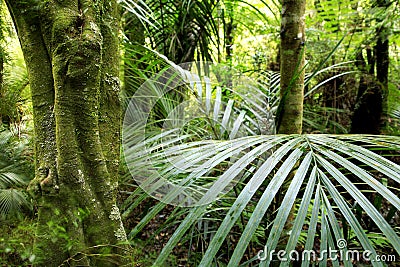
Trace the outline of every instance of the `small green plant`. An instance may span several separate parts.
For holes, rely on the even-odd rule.
[[[23,220],[8,220],[6,223],[2,223],[0,227],[0,231],[2,234],[0,238],[0,266],[31,266],[35,259],[35,255],[32,253],[33,249],[33,245],[34,235],[36,225],[32,219],[28,218]]]

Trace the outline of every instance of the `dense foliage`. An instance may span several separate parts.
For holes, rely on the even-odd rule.
[[[400,191],[400,82],[400,7],[397,1],[368,0],[362,1],[317,0],[307,3],[304,49],[306,62],[305,71],[302,134],[275,135],[283,106],[280,95],[281,61],[280,41],[285,29],[281,27],[282,3],[272,0],[138,1],[122,0],[121,5],[122,43],[121,77],[123,88],[121,96],[124,111],[120,179],[119,205],[129,242],[133,248],[132,261],[141,266],[269,266],[278,262],[267,257],[272,250],[291,252],[315,251],[319,253],[330,248],[344,253],[370,251],[370,259],[385,256],[386,261],[368,261],[364,258],[346,260],[342,253],[338,259],[320,258],[320,266],[349,266],[353,264],[396,265],[400,259]],[[32,115],[28,78],[9,19],[0,15],[0,76],[0,221],[6,235],[0,239],[0,263],[6,265],[28,265],[35,260],[30,233],[35,224],[35,205],[24,190],[34,174]],[[315,263],[315,259],[279,261],[282,266],[297,265],[308,266]],[[49,230],[55,231],[59,238],[69,238],[65,233],[49,222]]]

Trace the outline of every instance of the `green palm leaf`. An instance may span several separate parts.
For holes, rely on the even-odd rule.
[[[192,94],[186,107],[194,109],[203,116],[195,123],[185,128],[184,134],[173,124],[163,131],[148,125],[140,143],[138,138],[127,138],[124,144],[125,156],[134,176],[147,177],[142,185],[147,193],[162,192],[162,201],[168,204],[180,198],[196,204],[188,212],[155,261],[153,266],[162,266],[175,247],[186,240],[188,231],[192,229],[223,201],[223,194],[230,200],[223,219],[207,222],[212,226],[205,236],[211,236],[198,266],[211,266],[219,256],[229,235],[240,224],[242,228],[241,233],[229,258],[228,266],[239,266],[256,233],[265,228],[269,231],[263,238],[267,250],[284,249],[287,254],[298,246],[303,246],[305,250],[312,250],[315,242],[319,242],[321,249],[340,249],[345,253],[352,248],[340,247],[337,242],[345,238],[343,224],[348,225],[355,234],[356,240],[364,250],[370,250],[372,256],[379,255],[367,231],[351,207],[357,205],[376,225],[380,235],[388,240],[395,251],[400,252],[400,238],[394,227],[369,200],[369,191],[373,191],[396,210],[400,208],[399,192],[395,190],[400,182],[400,166],[381,155],[381,151],[394,154],[400,150],[400,138],[387,136],[342,135],[254,135],[261,132],[259,121],[270,116],[268,108],[269,94],[255,86],[257,98],[252,98],[242,90],[231,91],[235,96],[223,104],[221,89],[210,81],[171,64],[182,76],[182,82],[188,82],[188,92]],[[167,204],[158,203],[131,232],[132,237],[138,234]],[[165,109],[176,117],[172,121],[181,119],[174,105]],[[341,258],[332,262],[333,266],[350,265]],[[134,136],[136,131],[142,131],[133,125],[126,131]],[[125,206],[137,206],[142,198],[138,192],[138,200]],[[275,197],[283,200],[278,207],[273,206]],[[155,82],[161,77],[168,83],[170,78],[162,75],[154,77]],[[271,262],[268,258],[259,264],[268,266]],[[320,264],[327,266],[328,261],[325,256]],[[233,186],[237,193],[235,197],[229,190]],[[251,261],[257,261],[257,255],[251,255]],[[302,265],[307,266],[311,261],[305,260]],[[392,186],[381,183],[382,178]],[[146,99],[145,95],[139,93],[139,98]],[[271,218],[270,223],[265,223],[265,218]],[[343,214],[343,218],[338,218],[337,213]],[[212,140],[204,140],[209,134]],[[288,262],[282,262],[282,266],[288,266]],[[164,95],[161,90],[156,96]],[[375,262],[375,267],[383,264]],[[306,237],[305,245],[301,238]],[[156,91],[161,89],[154,85]],[[166,188],[170,190],[157,191]],[[184,191],[189,187],[191,191]]]
[[[320,222],[323,227],[320,245],[331,246],[344,237],[335,214],[337,209],[344,215],[346,220],[355,233],[362,247],[372,252],[372,256],[377,255],[372,243],[350,208],[348,197],[344,198],[343,193],[347,193],[362,207],[364,211],[376,224],[392,245],[395,250],[399,251],[400,238],[393,228],[370,202],[360,188],[350,180],[349,174],[357,176],[367,185],[374,189],[385,199],[395,207],[399,207],[400,201],[396,194],[383,185],[368,172],[368,167],[377,169],[390,180],[397,183],[399,175],[400,168],[381,156],[367,149],[353,145],[349,141],[359,141],[363,139],[358,136],[351,137],[318,135],[292,136],[269,136],[264,138],[256,137],[245,137],[249,143],[256,139],[264,141],[238,157],[235,161],[218,179],[225,185],[229,179],[233,179],[250,163],[259,158],[262,152],[270,151],[271,155],[260,165],[256,168],[230,209],[216,232],[203,257],[200,266],[210,266],[221,247],[225,239],[254,194],[264,183],[266,187],[263,193],[250,217],[230,260],[229,266],[235,266],[239,265],[244,252],[275,195],[279,191],[284,190],[283,201],[274,220],[266,246],[271,250],[275,249],[284,232],[284,225],[292,208],[297,195],[303,187],[307,192],[293,221],[293,227],[286,248],[291,249],[298,244],[298,239],[308,213],[307,207],[311,204],[311,195],[315,193],[314,206],[308,231],[306,249],[311,248],[315,236],[316,222]],[[173,248],[185,234],[188,229],[206,212],[208,206],[201,206],[193,209],[181,224],[161,253],[154,265],[161,265]],[[363,141],[382,144],[384,149],[400,143],[399,138],[375,137],[373,142],[369,136]],[[357,166],[344,153],[362,156],[356,159],[368,163],[376,162],[374,165],[368,164]],[[216,160],[223,151],[215,148],[215,157],[206,163],[209,168],[218,165],[220,161]],[[194,178],[204,175],[204,172],[195,171],[187,174]],[[294,175],[286,189],[282,186],[293,171]],[[216,142],[217,147],[222,143],[227,142],[234,143],[244,139]],[[340,184],[343,188],[343,192],[338,191],[334,183]],[[199,151],[191,148],[192,155],[200,156]],[[386,166],[378,166],[380,162],[385,162]],[[206,193],[207,197],[217,193]],[[310,174],[310,178],[306,180],[306,174]],[[340,170],[334,165],[341,166]],[[379,262],[375,266],[382,266]],[[314,185],[318,180],[318,186]]]
[[[20,171],[21,164],[18,162],[22,160],[17,155],[14,155],[15,151],[18,154],[22,152],[12,146],[19,144],[11,141],[13,136],[11,132],[7,131],[2,131],[0,134],[0,217],[20,216],[23,209],[31,209],[31,204],[22,189],[27,185],[27,178]]]

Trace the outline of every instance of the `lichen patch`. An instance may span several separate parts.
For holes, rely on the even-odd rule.
[[[117,220],[121,220],[120,213],[118,208],[115,204],[114,206],[113,204],[110,215],[109,216],[110,219],[115,221]]]

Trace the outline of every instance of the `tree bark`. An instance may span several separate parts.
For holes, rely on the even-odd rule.
[[[126,54],[125,55],[126,58],[124,62],[124,91],[125,95],[128,99],[134,95],[136,91],[145,81],[145,79],[139,75],[137,69],[145,70],[147,66],[142,62],[140,62],[143,56],[144,52],[143,46],[145,43],[145,29],[142,23],[138,17],[133,14],[128,12],[129,13],[124,14],[124,33],[130,43],[137,47],[134,52],[129,50],[129,59]]]
[[[4,20],[0,15],[0,104],[3,100],[2,99],[4,94],[3,89],[3,82],[4,66],[5,50],[3,46],[4,36],[4,31],[3,33],[4,27]],[[2,118],[1,109],[0,110],[0,126],[1,126],[3,122]],[[0,2],[0,12],[3,12],[3,4],[4,3]]]
[[[380,134],[380,129],[382,110],[383,103],[382,90],[382,86],[377,82],[375,77],[366,73],[362,73],[360,80],[360,84],[358,90],[358,94],[352,117],[352,120],[350,133],[355,134]]]
[[[127,246],[118,244],[126,242],[126,236],[116,204],[116,194],[119,159],[119,145],[120,111],[119,95],[118,13],[116,1],[71,0],[67,1],[40,1],[6,1],[16,27],[26,63],[32,92],[35,131],[36,167],[35,178],[28,188],[38,201],[38,222],[34,252],[39,266],[57,266],[61,265],[82,266],[118,266],[127,260],[125,256]]]
[[[304,90],[304,63],[305,25],[305,16],[304,18],[306,0],[283,0],[282,5],[281,34],[281,70],[280,68],[281,78],[280,84],[281,90],[281,102],[278,112],[277,129],[279,134],[285,134],[302,133],[303,106]]]
[[[380,133],[383,102],[382,87],[374,75],[374,69],[375,61],[372,56],[370,49],[367,49],[367,62],[365,60],[361,49],[356,56],[357,60],[355,64],[361,73],[356,100],[352,117],[350,133],[355,134],[378,134]]]
[[[381,113],[383,114],[381,115],[387,114],[387,106],[388,90],[389,92],[388,85],[389,61],[389,30],[387,27],[383,27],[378,31],[377,36],[377,42],[375,46],[376,64],[377,69],[376,74],[377,79],[381,86],[381,95],[383,99],[382,104],[382,110]],[[381,120],[384,122],[383,115]],[[382,126],[384,125],[383,122]]]
[[[2,102],[3,94],[3,81],[4,63],[4,56],[2,47],[0,47],[0,102]],[[0,127],[2,124],[2,115],[0,112]],[[1,20],[0,22],[1,24]]]
[[[380,134],[381,130],[384,129],[386,121],[385,115],[387,111],[388,83],[389,61],[389,35],[390,31],[389,27],[384,24],[381,17],[377,16],[376,21],[381,25],[376,32],[376,43],[373,50],[368,46],[366,50],[367,54],[367,65],[362,54],[362,50],[358,53],[356,65],[362,72],[360,80],[356,102],[352,118],[351,133],[362,134]],[[383,10],[387,8],[393,3],[379,0],[372,6]]]
[[[276,124],[278,134],[302,134],[304,86],[304,58],[305,52],[304,48],[305,40],[305,10],[306,0],[282,0],[281,32],[280,65],[280,93],[281,99],[278,107]],[[295,215],[295,208],[293,206],[285,224],[286,231],[291,231]],[[280,263],[273,263],[272,266],[276,266]],[[290,174],[293,176],[294,172]]]

